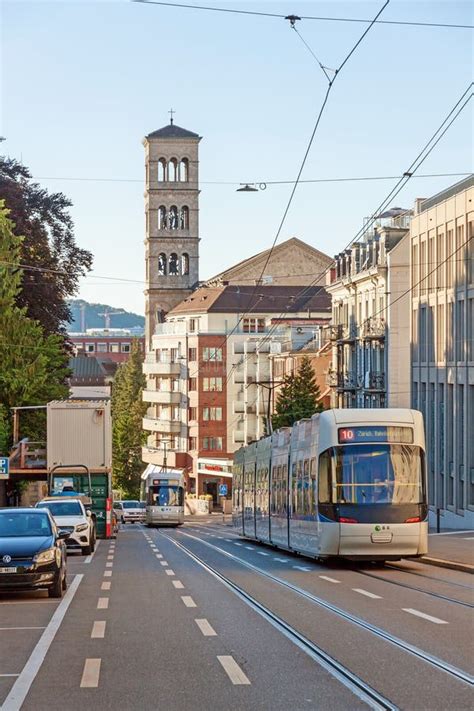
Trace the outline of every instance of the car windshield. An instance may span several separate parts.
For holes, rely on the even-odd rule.
[[[409,445],[393,444],[364,445],[337,446],[323,453],[320,458],[319,477],[319,502],[362,504],[389,503],[396,504],[417,504],[423,502],[423,467],[422,454],[419,447]]]
[[[126,509],[136,508],[140,508],[139,502],[137,501],[124,501],[123,504],[123,508]]]
[[[184,495],[182,487],[174,486],[152,486],[150,490],[151,505],[156,506],[183,506],[183,501]]]
[[[50,521],[47,515],[38,512],[34,513],[24,512],[8,512],[0,511],[0,537],[43,537],[52,535],[52,531]]]
[[[36,506],[39,508],[48,508],[51,513],[54,517],[83,515],[82,507],[78,501],[55,502],[51,502],[41,502]]]

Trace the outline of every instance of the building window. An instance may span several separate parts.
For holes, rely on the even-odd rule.
[[[222,421],[222,407],[203,407],[203,421]]]
[[[188,447],[190,451],[192,451],[196,450],[197,446],[197,441],[196,437],[189,437],[188,442]]]
[[[164,206],[160,206],[158,210],[158,228],[159,230],[163,230],[167,228],[167,214],[166,207]]]
[[[161,276],[165,276],[167,272],[167,257],[165,253],[160,253],[158,257],[158,274]]]
[[[188,348],[188,361],[196,361],[197,359],[197,349],[195,348]]]
[[[179,167],[179,178],[180,182],[188,182],[189,178],[189,162],[187,158],[183,158],[180,162]]]
[[[107,343],[98,343],[97,346],[97,352],[104,353],[108,352],[107,351]]]
[[[187,253],[183,253],[181,257],[181,271],[182,275],[189,275],[189,256]]]
[[[130,353],[131,349],[130,343],[122,343],[121,346],[121,352],[124,353]]]
[[[183,230],[188,230],[189,228],[189,208],[186,206],[182,206],[180,212],[180,229]]]
[[[189,407],[188,410],[188,418],[191,422],[191,420],[195,421],[197,418],[197,408],[195,407]]]
[[[109,351],[112,353],[119,353],[119,344],[117,343],[111,343],[109,347]]]
[[[195,377],[192,377],[188,379],[188,390],[191,391],[195,391],[196,389],[196,384],[197,382]]]
[[[84,348],[85,352],[89,352],[90,353],[95,352],[95,344],[93,343],[86,343]]]
[[[208,392],[222,392],[222,377],[203,377],[203,391]]]
[[[223,437],[204,437],[202,441],[202,448],[205,450],[213,450],[222,451],[223,443]]]
[[[164,182],[166,178],[166,161],[164,158],[160,158],[158,162],[158,182]]]
[[[192,317],[189,321],[189,332],[195,332],[197,329],[198,320],[193,318]]]
[[[172,276],[176,276],[179,274],[178,257],[176,253],[171,253],[169,257],[169,275]]]
[[[265,328],[265,319],[261,318],[243,318],[243,333],[260,333],[264,332]]]
[[[222,362],[222,348],[208,347],[203,347],[203,361],[215,361]]]
[[[168,166],[168,181],[173,182],[177,181],[177,175],[178,169],[177,171],[178,166],[177,161],[174,157],[169,161]]]

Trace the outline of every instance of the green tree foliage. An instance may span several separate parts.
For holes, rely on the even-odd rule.
[[[29,169],[12,159],[0,157],[0,195],[10,212],[10,217],[14,224],[13,230],[16,235],[23,237],[20,248],[20,263],[34,267],[21,272],[22,289],[18,291],[16,298],[17,306],[26,308],[26,315],[39,322],[46,334],[66,334],[65,326],[71,316],[67,300],[77,292],[80,277],[91,268],[92,256],[89,252],[78,247],[74,239],[73,223],[68,211],[72,203],[61,193],[50,193],[31,180]]]
[[[144,465],[141,458],[141,448],[145,440],[144,433],[142,429],[142,419],[145,414],[147,406],[142,399],[142,391],[146,386],[146,380],[142,370],[143,358],[137,340],[132,345],[130,358],[118,368],[113,385],[112,400],[112,423],[113,432],[112,436],[113,456],[113,487],[122,490],[127,497],[138,498],[140,486],[140,476],[144,469]]]
[[[324,410],[322,404],[318,402],[320,391],[316,381],[315,374],[308,356],[304,356],[296,373],[285,376],[283,384],[279,389],[275,409],[275,413],[272,418],[272,425],[274,430],[285,426],[291,426],[300,419],[309,418],[315,413]]]
[[[0,405],[3,415],[0,427],[4,441],[9,432],[5,433],[7,425],[6,415],[12,406],[43,405],[49,400],[65,397],[68,393],[66,379],[69,373],[67,366],[68,356],[64,348],[64,338],[59,335],[45,335],[40,324],[27,316],[27,309],[17,305],[22,286],[22,271],[19,267],[22,243],[22,238],[13,234],[13,224],[2,201],[0,201]],[[22,435],[43,438],[45,421],[44,413],[23,417]]]

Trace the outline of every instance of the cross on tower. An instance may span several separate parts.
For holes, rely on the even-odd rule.
[[[173,114],[176,112],[172,109],[171,108],[169,112],[168,112],[170,115],[170,123],[172,126],[173,122]]]

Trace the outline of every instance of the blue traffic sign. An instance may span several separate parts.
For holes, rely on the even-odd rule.
[[[228,487],[227,484],[220,484],[219,487],[219,495],[222,496],[227,496],[228,491]]]
[[[9,478],[9,461],[8,457],[0,457],[0,480],[5,480]]]

